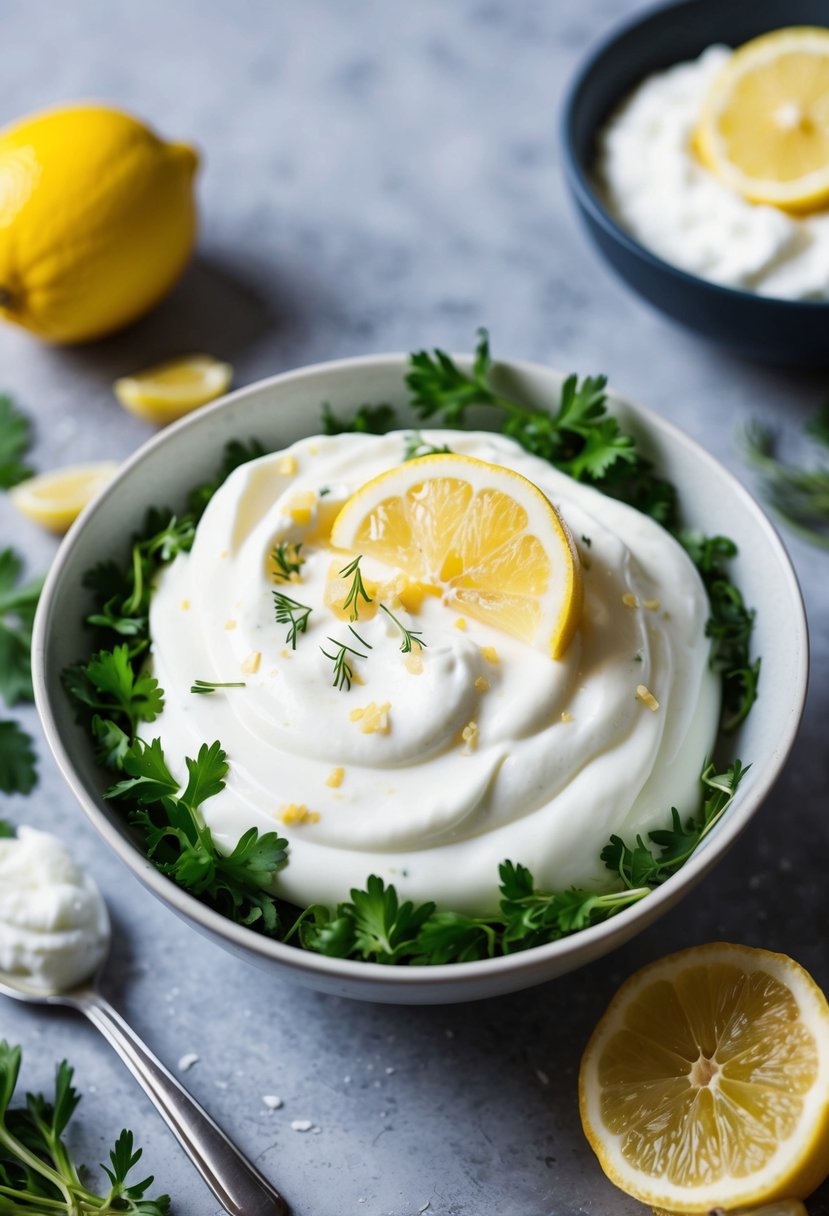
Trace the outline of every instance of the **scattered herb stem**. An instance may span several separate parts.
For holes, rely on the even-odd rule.
[[[365,588],[360,567],[362,555],[357,555],[348,565],[339,571],[340,577],[345,578],[352,577],[352,584],[344,601],[342,607],[344,611],[350,608],[350,621],[355,622],[359,616],[360,598],[366,605],[374,601]]]
[[[276,622],[280,624],[288,624],[289,628],[286,637],[286,642],[290,643],[292,649],[296,649],[299,634],[307,631],[308,623],[312,610],[309,606],[300,603],[281,592],[273,591]]]
[[[407,654],[411,652],[414,645],[423,648],[427,645],[422,639],[422,631],[416,630],[408,630],[387,606],[381,603],[380,608],[392,621],[400,631],[402,635],[402,639],[400,649],[402,653]]]
[[[210,694],[219,689],[228,688],[242,688],[246,687],[245,681],[235,682],[219,682],[207,681],[196,679],[191,686],[190,691],[193,694]]]
[[[350,691],[354,677],[354,672],[346,657],[350,654],[358,658],[366,659],[366,655],[329,636],[328,640],[336,649],[336,653],[332,654],[321,646],[320,648],[324,656],[333,662],[333,686],[340,690]]]

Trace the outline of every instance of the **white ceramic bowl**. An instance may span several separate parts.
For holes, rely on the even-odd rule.
[[[125,463],[114,481],[77,521],[61,547],[47,580],[34,626],[33,663],[36,702],[48,740],[59,765],[90,821],[116,854],[155,895],[185,919],[235,953],[321,991],[389,1003],[439,1003],[470,1000],[523,989],[589,963],[640,932],[690,891],[740,834],[778,777],[794,740],[805,698],[808,662],[806,622],[796,578],[782,544],[761,509],[739,483],[704,450],[658,416],[615,398],[610,408],[638,438],[659,469],[677,485],[686,523],[710,533],[726,532],[740,547],[733,571],[748,604],[758,606],[754,649],[763,659],[759,698],[745,724],[728,744],[731,755],[753,764],[727,814],[684,868],[651,895],[609,921],[550,944],[512,955],[473,963],[406,968],[327,958],[273,941],[222,917],[161,875],[138,849],[121,814],[101,797],[110,779],[95,764],[90,738],[75,720],[60,683],[60,670],[89,652],[89,638],[82,623],[89,596],[80,584],[83,571],[106,556],[125,558],[127,541],[151,505],[180,506],[190,488],[213,475],[228,439],[256,437],[274,450],[319,430],[321,402],[348,416],[363,402],[387,401],[400,408],[400,419],[415,421],[406,408],[404,355],[348,359],[290,372],[242,389],[158,434]],[[548,407],[557,402],[563,376],[544,367],[523,363],[499,364],[494,374],[521,399]]]

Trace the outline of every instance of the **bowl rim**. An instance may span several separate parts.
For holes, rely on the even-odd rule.
[[[642,32],[655,19],[672,10],[695,10],[700,0],[659,0],[634,14],[615,21],[607,32],[594,41],[580,61],[565,88],[558,124],[564,174],[577,202],[604,231],[631,254],[646,262],[654,269],[671,275],[684,284],[704,288],[726,300],[749,302],[754,306],[770,310],[781,306],[815,315],[829,308],[829,300],[798,300],[765,295],[717,283],[676,266],[652,251],[617,222],[603,203],[575,149],[574,126],[582,92],[600,60],[608,54],[621,39],[637,31]],[[624,99],[621,95],[614,101],[611,111]]]
[[[324,956],[268,937],[230,920],[163,875],[116,826],[117,815],[108,813],[86,787],[63,740],[52,702],[63,693],[60,680],[46,677],[45,652],[55,593],[72,563],[73,553],[87,524],[104,508],[127,475],[150,459],[174,435],[205,424],[215,414],[305,379],[371,369],[399,370],[402,379],[409,357],[405,352],[357,356],[307,365],[255,381],[180,419],[151,437],[124,461],[115,477],[80,515],[64,539],[46,577],[33,628],[32,661],[35,703],[46,740],[60,771],[92,826],[133,874],[165,904],[200,931],[214,934],[242,953],[253,954],[298,975],[318,975],[353,985],[360,980],[402,990],[421,987],[455,988],[460,980],[473,984],[508,976],[515,981],[501,991],[518,989],[522,973],[537,973],[528,983],[542,981],[546,963],[597,948],[588,958],[602,954],[601,944],[643,919],[643,928],[656,919],[663,904],[670,904],[714,866],[751,820],[782,772],[795,740],[806,699],[809,665],[809,643],[804,606],[795,571],[774,525],[748,490],[696,440],[655,412],[611,392],[611,399],[631,409],[648,430],[690,450],[706,469],[726,476],[732,489],[774,548],[790,600],[799,610],[793,626],[800,661],[795,672],[796,710],[789,716],[763,780],[747,791],[719,824],[716,834],[671,877],[645,898],[607,920],[550,943],[519,952],[470,962],[404,967]],[[558,370],[532,361],[501,358],[494,366],[531,376],[562,376]],[[457,363],[471,365],[472,355],[452,354]]]

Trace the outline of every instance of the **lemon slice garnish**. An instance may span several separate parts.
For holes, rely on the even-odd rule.
[[[732,55],[710,88],[695,136],[695,146],[702,161],[724,183],[750,201],[799,212],[813,211],[829,204],[829,28],[795,27],[776,31],[747,42]]]
[[[93,464],[73,466],[52,471],[29,478],[8,492],[10,500],[23,515],[47,529],[62,535],[87,505],[113,478],[119,467],[116,462],[99,462]]]
[[[194,354],[156,365],[136,374],[116,380],[113,387],[116,396],[124,407],[141,418],[159,425],[164,425],[223,395],[231,385],[233,367],[208,355]]]
[[[463,613],[533,645],[555,658],[563,655],[579,624],[582,602],[581,568],[572,536],[556,510],[536,485],[511,470],[462,455],[438,454],[411,460],[374,478],[355,492],[336,517],[330,537],[333,547],[375,557],[428,587],[438,587],[445,601]]]
[[[585,1133],[609,1179],[639,1200],[669,1212],[707,1212],[806,1197],[829,1173],[829,1004],[811,977],[789,957],[761,950],[719,943],[696,947],[668,957],[640,971],[622,986],[597,1026],[583,1056],[579,1081],[580,1110]]]

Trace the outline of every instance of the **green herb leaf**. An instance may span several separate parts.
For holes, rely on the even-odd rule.
[[[413,431],[406,439],[403,458],[405,462],[428,455],[443,454],[451,454],[452,449],[447,445],[436,445],[426,441],[419,431]]]
[[[193,694],[210,694],[219,689],[228,688],[242,688],[246,687],[246,683],[242,681],[234,682],[215,682],[196,679],[191,686],[190,691]]]
[[[357,555],[348,565],[339,571],[339,576],[343,578],[352,577],[352,584],[342,605],[343,611],[351,607],[350,619],[353,623],[359,616],[359,602],[361,598],[367,604],[373,602],[372,597],[368,595],[362,577],[360,566],[362,555]]]
[[[118,723],[120,719],[128,724],[130,736],[134,735],[139,721],[153,721],[163,709],[163,693],[154,677],[140,670],[134,670],[128,645],[120,644],[111,651],[101,650],[85,665],[81,664],[65,669],[62,678],[65,690],[80,712],[81,717],[91,716],[88,711],[95,711]]]
[[[820,546],[829,547],[829,464],[818,464],[811,468],[804,468],[785,463],[777,455],[779,437],[773,430],[756,422],[749,425],[745,433],[745,448],[749,459],[761,475],[763,490],[771,506],[798,535]],[[817,444],[829,449],[829,402],[822,408],[805,428],[806,434]]]
[[[274,548],[270,554],[275,567],[274,576],[277,580],[290,581],[293,574],[298,574],[304,562],[301,555],[302,543],[280,542]]]
[[[322,415],[323,433],[327,435],[356,432],[381,435],[386,433],[395,426],[396,413],[393,407],[387,404],[371,405],[365,404],[359,407],[351,419],[343,419],[335,415],[327,403],[322,405]]]
[[[273,596],[276,622],[289,625],[286,642],[290,643],[292,649],[296,649],[299,633],[307,632],[308,622],[313,609],[289,597],[282,592],[274,591]]]
[[[359,658],[366,659],[366,655],[329,636],[328,640],[336,649],[336,653],[332,654],[320,645],[320,649],[324,656],[333,662],[333,686],[340,690],[344,689],[348,692],[352,686],[354,675],[353,670],[346,657],[349,653]]]
[[[10,548],[0,550],[0,695],[9,707],[23,700],[32,700],[33,694],[31,675],[31,649],[32,627],[43,580],[38,578],[20,586],[23,564],[21,558]]]
[[[423,649],[427,645],[422,639],[422,631],[407,629],[402,623],[385,605],[381,604],[380,607],[398,628],[402,635],[402,640],[400,648],[402,653],[407,654],[412,651],[413,645]]]
[[[20,793],[28,795],[37,783],[36,756],[30,736],[14,720],[0,720],[0,791],[6,794]]]
[[[29,450],[32,437],[30,420],[15,407],[11,399],[6,394],[0,394],[0,489],[8,490],[33,475],[33,470],[23,462]]]

